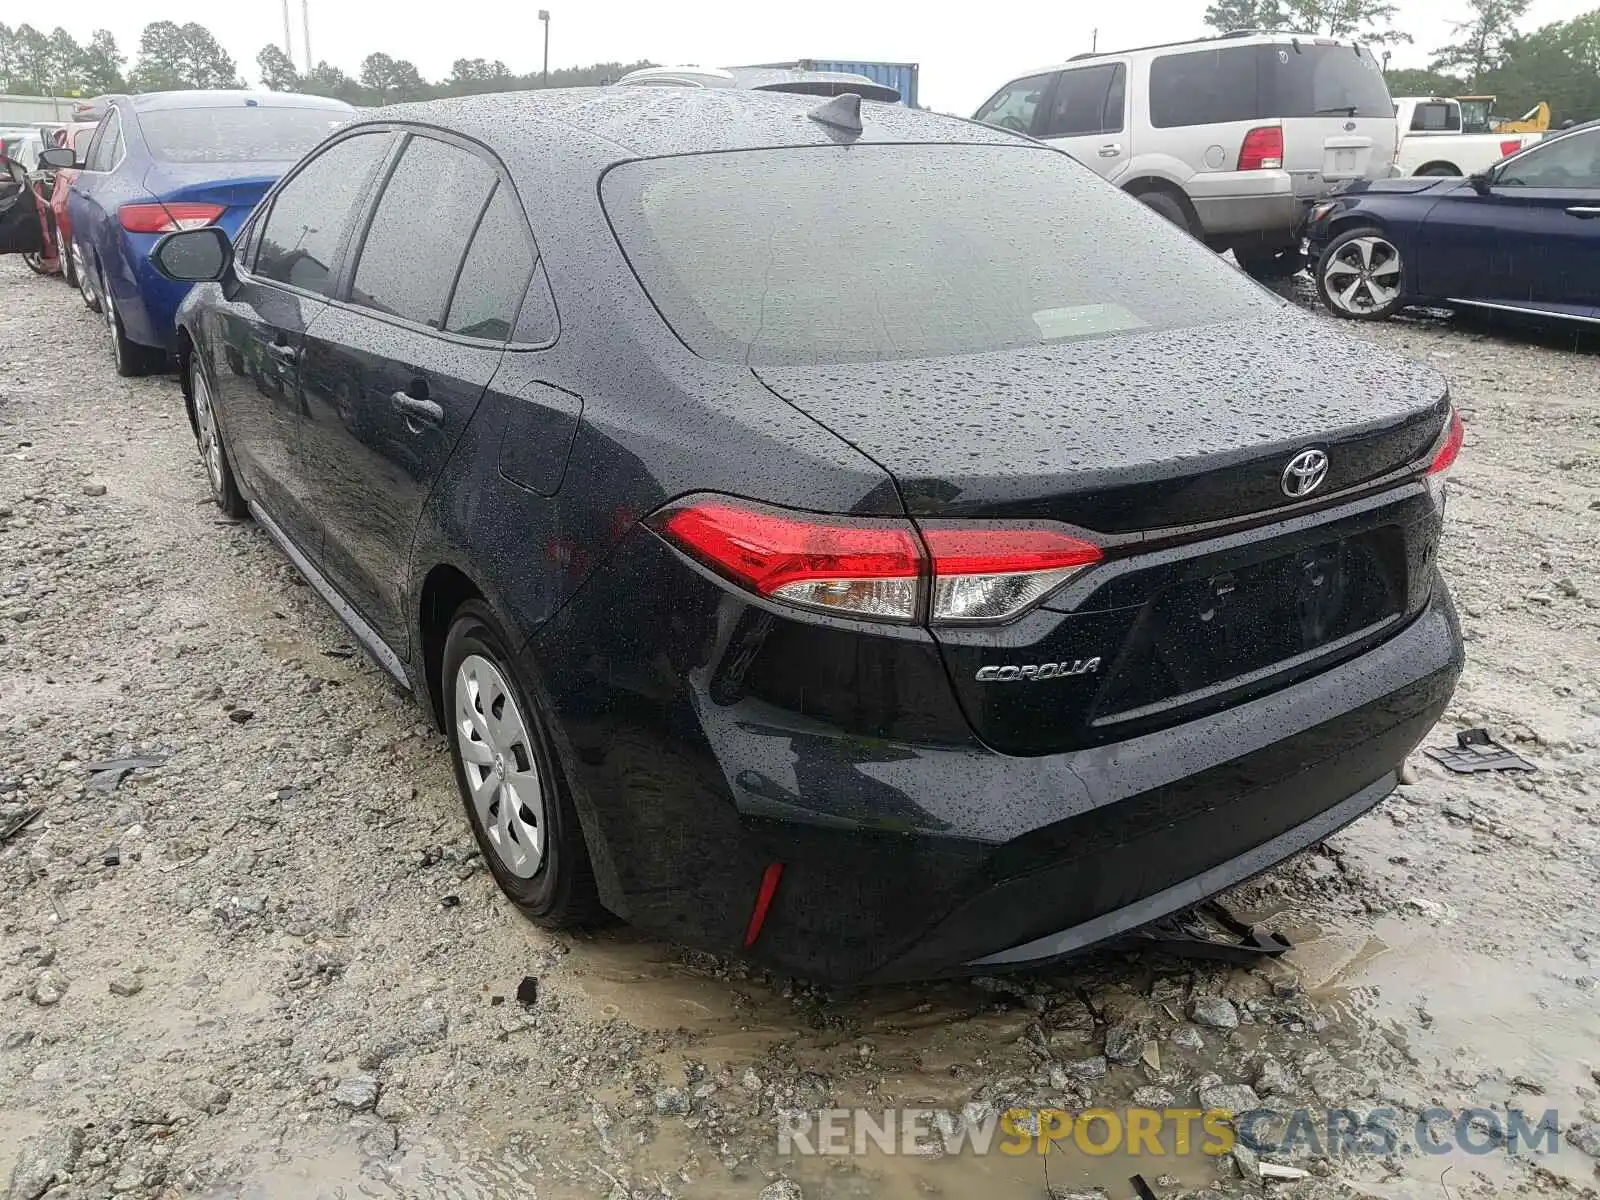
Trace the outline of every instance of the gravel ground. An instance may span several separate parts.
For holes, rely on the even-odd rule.
[[[501,901],[465,827],[442,741],[383,677],[261,532],[213,508],[173,380],[115,378],[103,326],[66,287],[2,260],[0,280],[0,831],[37,806],[42,814],[0,846],[0,1185],[10,1197],[474,1197],[1127,1197],[1137,1169],[1160,1196],[1471,1197],[1527,1193],[1595,1196],[1600,1142],[1600,573],[1600,351],[1554,337],[1487,333],[1436,320],[1342,329],[1427,361],[1450,375],[1469,430],[1450,505],[1444,560],[1468,634],[1468,673],[1428,746],[1485,724],[1541,768],[1537,775],[1454,777],[1417,755],[1406,787],[1346,832],[1227,899],[1233,908],[1291,933],[1297,949],[1252,971],[1113,949],[1041,974],[835,994],[616,930],[578,939],[538,931]],[[923,1105],[977,1117],[1013,1105],[1189,1105],[1236,1107],[1557,1109],[1562,1135],[1558,1154],[1283,1154],[1311,1173],[1304,1182],[1262,1184],[1252,1157],[1040,1155],[780,1157],[773,1125],[780,1110]]]

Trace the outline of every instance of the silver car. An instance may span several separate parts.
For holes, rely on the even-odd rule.
[[[974,119],[1048,140],[1218,250],[1232,250],[1242,267],[1261,278],[1290,274],[1302,267],[1298,231],[1308,208],[1346,181],[1388,177],[1397,139],[1392,103],[1379,65],[1365,46],[1335,39],[1279,33],[1249,33],[1086,56],[1022,75],[998,90],[977,112]]]

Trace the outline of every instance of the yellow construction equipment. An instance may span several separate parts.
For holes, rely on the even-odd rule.
[[[1497,96],[1463,96],[1456,98],[1461,107],[1463,132],[1527,133],[1547,131],[1550,126],[1551,114],[1549,105],[1542,101],[1518,119],[1512,120],[1496,116],[1493,111]]]

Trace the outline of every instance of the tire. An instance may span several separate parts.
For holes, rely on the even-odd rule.
[[[50,273],[44,262],[43,254],[25,252],[22,256],[24,262],[34,274],[44,275]]]
[[[134,342],[127,337],[121,318],[111,295],[107,292],[101,298],[103,314],[106,318],[115,368],[119,376],[128,377],[145,376],[165,367],[166,356],[164,351]]]
[[[585,840],[541,712],[522,681],[498,621],[483,602],[469,599],[455,613],[442,655],[441,686],[450,750],[463,805],[483,857],[501,890],[525,915],[542,926],[567,929],[594,925],[604,920]]]
[[[1168,191],[1152,190],[1137,194],[1136,198],[1144,205],[1187,233],[1194,234],[1194,227],[1185,205]]]
[[[1234,249],[1234,256],[1241,269],[1254,278],[1261,281],[1278,281],[1290,278],[1302,271],[1307,265],[1306,257],[1298,247],[1285,247],[1275,250],[1248,250]]]
[[[1463,173],[1452,164],[1439,162],[1427,164],[1414,173],[1416,177],[1450,177],[1459,176]]]
[[[81,291],[78,274],[75,267],[74,253],[70,245],[59,249],[62,276],[68,285]]]
[[[102,309],[96,285],[88,266],[88,258],[80,253],[74,242],[73,253],[79,264],[75,271],[79,291],[87,308],[92,312],[99,313]]]
[[[1379,227],[1363,226],[1344,231],[1330,242],[1320,256],[1314,272],[1318,294],[1330,311],[1343,319],[1386,320],[1402,307],[1405,295],[1404,264],[1398,250]]]
[[[190,354],[188,368],[188,383],[194,409],[197,446],[210,484],[213,498],[221,510],[230,518],[241,519],[249,515],[248,507],[238,487],[224,440],[216,418],[214,403],[203,371],[195,354]]]

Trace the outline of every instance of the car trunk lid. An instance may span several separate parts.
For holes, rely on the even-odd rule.
[[[895,479],[914,521],[1053,521],[1104,544],[1108,561],[1079,574],[1032,611],[1004,625],[933,626],[957,693],[977,733],[997,749],[1022,754],[1055,752],[1132,736],[1303,677],[1386,637],[1427,602],[1438,523],[1435,506],[1413,472],[1438,438],[1449,402],[1439,377],[1292,316],[949,359],[759,370],[766,385],[883,465]],[[1307,499],[1285,495],[1285,468],[1306,449],[1327,455],[1327,476]]]

